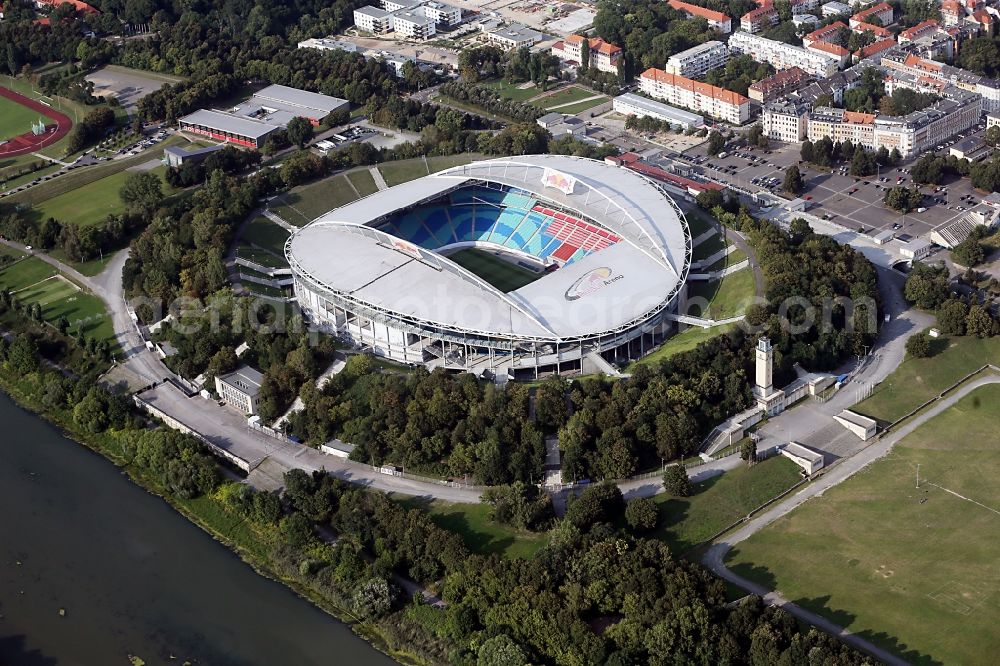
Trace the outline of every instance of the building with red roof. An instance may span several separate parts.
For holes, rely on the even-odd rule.
[[[77,13],[82,15],[89,14],[99,14],[99,10],[88,4],[79,0],[34,0],[36,7],[40,8],[47,7],[52,8],[60,6],[63,4],[69,4],[75,9]]]
[[[775,25],[779,22],[779,16],[777,10],[770,4],[752,10],[748,12],[741,17],[740,26],[742,30],[755,34],[766,28]]]
[[[703,18],[708,22],[709,26],[721,33],[727,34],[732,31],[731,20],[728,15],[680,0],[668,0],[668,3],[671,8],[684,13],[688,16],[694,18]]]
[[[587,52],[586,58],[589,66],[603,72],[612,73],[617,73],[622,54],[621,48],[596,37],[589,38],[574,34],[569,36],[565,40],[555,43],[550,50],[552,54],[567,62],[578,64],[583,62],[585,48]]]
[[[649,68],[640,75],[640,90],[648,96],[665,101],[669,104],[683,108],[737,125],[741,125],[750,119],[750,99],[735,92],[654,68]]]

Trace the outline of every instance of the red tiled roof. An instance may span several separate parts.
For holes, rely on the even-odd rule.
[[[39,3],[49,5],[56,7],[62,4],[70,4],[76,11],[84,13],[100,13],[97,9],[86,3],[79,0],[37,0]]]
[[[837,21],[829,25],[818,29],[804,36],[803,41],[809,40],[812,41],[828,41],[828,39],[836,36],[841,29],[849,29],[848,26],[841,21]]]
[[[890,38],[884,38],[865,47],[860,51],[863,58],[888,49],[896,45],[896,41]]]
[[[748,98],[735,92],[697,81],[678,75],[668,73],[663,70],[650,68],[642,73],[641,78],[650,79],[660,83],[671,85],[698,93],[734,105],[740,105],[750,102]]]
[[[892,7],[885,2],[883,2],[863,10],[857,13],[850,18],[862,22],[869,16],[887,11],[892,11]]]
[[[777,11],[770,5],[759,7],[748,12],[741,17],[741,21],[749,21],[753,22],[766,17],[777,16]]]
[[[811,43],[807,48],[811,50],[819,51],[839,57],[845,56],[849,54],[848,50],[842,46],[821,41]]]
[[[707,20],[718,22],[724,22],[731,19],[728,15],[679,0],[668,0],[668,3],[673,9],[704,18]]]
[[[855,32],[862,33],[868,31],[872,32],[875,35],[882,38],[892,38],[892,32],[886,28],[867,23],[860,23],[851,29]]]
[[[749,86],[750,89],[766,92],[774,88],[781,88],[787,85],[799,82],[803,82],[809,79],[808,73],[797,67],[792,67],[786,70],[781,70],[771,76],[754,83]]]
[[[900,33],[899,38],[912,39],[928,30],[939,27],[939,23],[933,19],[928,19]]]
[[[877,115],[858,112],[845,111],[843,117],[843,122],[847,123],[867,125],[873,123]]]

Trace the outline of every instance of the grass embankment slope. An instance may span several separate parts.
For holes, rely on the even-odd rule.
[[[756,581],[914,663],[990,664],[1000,649],[1000,636],[995,629],[1000,613],[1000,572],[995,549],[1000,540],[1000,441],[996,427],[1000,386],[992,385],[977,390],[897,443],[890,454],[860,473],[810,501],[732,550],[728,563],[735,572]],[[919,464],[920,488],[915,486]]]

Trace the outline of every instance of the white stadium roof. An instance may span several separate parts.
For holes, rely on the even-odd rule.
[[[627,330],[667,306],[684,283],[690,262],[692,238],[678,208],[657,185],[633,171],[590,159],[550,155],[533,155],[482,161],[451,169],[376,193],[327,213],[291,236],[285,249],[294,273],[342,299],[422,327],[428,326],[519,340],[570,340]],[[453,190],[482,181],[510,185],[589,219],[621,237],[621,241],[560,268],[507,295],[438,253],[420,248],[365,225]],[[579,296],[569,297],[581,283],[598,285]],[[542,183],[545,176],[561,185],[561,189]]]

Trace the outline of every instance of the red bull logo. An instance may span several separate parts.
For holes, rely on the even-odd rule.
[[[608,267],[600,267],[592,270],[582,276],[571,285],[565,293],[565,298],[569,301],[577,300],[602,289],[624,278],[623,274],[613,275],[612,269]]]

